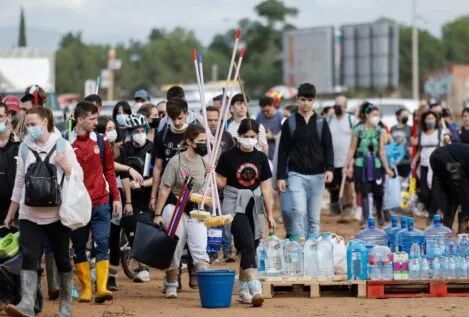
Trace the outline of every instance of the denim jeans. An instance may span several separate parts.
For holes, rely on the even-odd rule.
[[[75,263],[80,263],[88,261],[86,254],[86,247],[89,237],[89,232],[91,230],[95,253],[97,262],[109,259],[109,240],[111,213],[109,203],[98,205],[92,209],[91,219],[88,225],[77,229],[72,232],[72,238],[74,254],[74,259]]]
[[[222,245],[223,255],[226,256],[231,256],[232,252],[232,234],[230,230],[226,229],[226,227],[223,227],[222,232]]]
[[[324,189],[325,189],[324,174],[310,175],[305,175],[294,172],[288,172],[288,184],[292,200],[293,230],[293,234],[307,238],[309,234],[315,233],[314,234],[319,235],[320,229],[320,215]]]
[[[289,187],[287,187],[285,191],[286,192],[280,192],[280,199],[281,213],[285,230],[287,235],[291,235],[293,231],[293,216],[292,212],[293,210],[291,193],[289,189]]]

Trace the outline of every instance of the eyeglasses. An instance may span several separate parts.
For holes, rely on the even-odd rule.
[[[311,97],[312,98],[300,97],[299,100],[303,102],[309,101],[310,102],[311,102],[315,99]]]

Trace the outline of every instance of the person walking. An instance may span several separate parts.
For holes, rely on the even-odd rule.
[[[309,83],[304,83],[298,87],[298,98],[299,108],[298,112],[288,118],[282,126],[277,171],[278,187],[281,192],[286,191],[287,166],[288,168],[288,184],[292,200],[292,209],[294,225],[293,235],[306,237],[310,234],[319,235],[320,227],[320,215],[325,183],[333,182],[333,168],[334,158],[332,138],[327,121],[313,110],[316,94],[316,87]]]
[[[95,303],[103,303],[113,298],[112,292],[107,289],[107,283],[109,271],[109,238],[111,215],[109,200],[109,195],[113,197],[112,208],[112,213],[120,213],[122,209],[121,199],[116,180],[114,166],[114,158],[109,141],[102,135],[94,132],[98,122],[98,107],[90,102],[84,101],[77,104],[74,114],[77,124],[70,137],[72,146],[84,173],[84,182],[92,201],[92,208],[91,219],[88,225],[77,229],[72,233],[75,267],[82,289],[79,302],[91,302],[92,294],[90,269],[86,252],[86,246],[91,232],[94,242],[96,258],[96,290]]]
[[[256,307],[261,306],[264,300],[262,294],[262,288],[257,276],[256,249],[263,235],[265,218],[267,217],[269,228],[275,228],[276,224],[272,214],[273,204],[272,206],[271,191],[272,185],[270,180],[272,175],[267,156],[255,148],[259,135],[259,125],[254,119],[245,119],[240,122],[238,130],[238,146],[222,154],[216,168],[218,188],[224,188],[224,198],[222,208],[222,214],[230,214],[234,216],[231,226],[235,247],[241,254],[238,295],[240,302],[251,304]]]
[[[35,316],[34,309],[38,279],[38,272],[43,248],[42,247],[43,236],[48,237],[59,273],[60,301],[58,316],[63,317],[70,317],[72,308],[72,292],[73,274],[69,256],[69,247],[71,230],[63,225],[60,220],[59,213],[60,204],[58,201],[46,203],[37,197],[37,191],[31,191],[31,179],[38,176],[33,173],[42,164],[46,164],[48,170],[53,172],[56,186],[50,183],[49,189],[55,191],[44,194],[53,195],[59,195],[61,180],[73,174],[79,178],[83,178],[83,173],[71,145],[62,138],[59,132],[54,131],[53,115],[50,109],[43,107],[34,107],[26,112],[25,121],[27,132],[23,142],[20,146],[14,187],[8,214],[5,220],[5,224],[8,228],[12,225],[19,208],[19,217],[20,245],[22,254],[21,279],[21,301],[16,305],[6,305],[5,310],[9,316]]]

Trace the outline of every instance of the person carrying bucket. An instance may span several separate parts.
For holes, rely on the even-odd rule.
[[[171,191],[176,197],[185,182],[187,176],[192,177],[192,191],[195,193],[202,193],[208,163],[204,160],[207,153],[207,137],[204,128],[194,124],[190,124],[185,131],[183,139],[187,150],[176,155],[170,159],[166,167],[162,176],[155,209],[155,214],[153,222],[158,225],[164,224],[166,228],[171,221],[175,209],[176,201],[171,201]],[[166,298],[177,298],[179,266],[186,242],[192,256],[196,271],[206,270],[209,266],[209,257],[207,253],[207,229],[203,223],[196,219],[190,218],[189,212],[198,207],[193,203],[188,203],[185,208],[185,212],[177,228],[176,233],[179,239],[171,265],[166,271],[165,294]],[[169,197],[169,204],[165,205]]]
[[[272,215],[271,172],[267,156],[255,148],[258,139],[259,125],[254,119],[245,119],[240,122],[238,130],[237,146],[222,154],[216,167],[218,187],[224,188],[224,199],[222,209],[222,214],[232,214],[234,218],[231,224],[231,231],[233,235],[235,247],[241,254],[238,297],[240,302],[251,304],[256,307],[261,306],[264,300],[262,294],[262,287],[257,277],[256,249],[263,234],[264,228],[264,214],[267,216],[269,228],[275,228],[276,224]]]
[[[349,177],[353,174],[358,191],[361,193],[363,216],[362,224],[372,215],[373,201],[376,208],[379,224],[383,225],[383,203],[384,191],[383,186],[384,180],[383,169],[389,176],[394,176],[394,172],[389,168],[385,152],[386,133],[380,125],[379,109],[373,104],[366,102],[361,105],[359,114],[361,121],[353,130],[352,140],[343,171],[344,175]]]

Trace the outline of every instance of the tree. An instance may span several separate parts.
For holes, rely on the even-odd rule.
[[[469,43],[469,15],[466,15],[444,25],[442,32],[443,36],[443,40],[445,47],[445,55],[447,60],[451,63],[469,63],[469,46],[466,44]]]
[[[255,7],[255,10],[260,17],[264,17],[267,21],[271,29],[276,22],[285,22],[287,16],[295,16],[298,14],[298,10],[296,8],[288,7],[284,5],[283,1],[275,0],[267,0],[262,2]]]
[[[21,10],[20,19],[19,32],[18,47],[26,47],[26,31],[25,24],[24,11],[22,7]]]
[[[445,60],[443,43],[438,39],[425,30],[419,29],[419,73],[420,83],[423,83],[423,79],[429,72],[440,69],[444,66]],[[412,86],[412,28],[402,25],[400,26],[399,41],[399,78],[401,91],[401,95],[410,96],[410,89]]]

